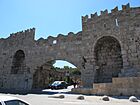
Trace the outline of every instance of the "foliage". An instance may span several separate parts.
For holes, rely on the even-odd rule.
[[[64,66],[64,68],[54,67],[53,69],[57,70],[58,71],[67,71],[71,74],[69,75],[81,75],[81,73],[77,68],[73,68],[68,66]]]
[[[72,70],[71,73],[71,75],[81,75],[81,72],[78,70]]]
[[[74,81],[80,80],[79,79],[81,75],[80,69],[79,71],[77,68],[73,68],[68,66],[64,66],[63,68],[55,67],[53,65],[52,69],[56,71],[61,71],[59,72],[65,73],[65,76],[61,79],[67,82],[69,84],[73,84],[73,80]],[[68,74],[68,75],[67,76],[67,74]]]

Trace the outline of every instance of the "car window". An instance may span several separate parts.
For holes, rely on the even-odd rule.
[[[56,81],[53,83],[51,84],[53,85],[58,85],[62,82]]]
[[[9,101],[5,101],[5,104],[8,105],[28,105],[28,104],[19,100],[11,100]]]
[[[66,83],[64,82],[60,83],[64,85]]]

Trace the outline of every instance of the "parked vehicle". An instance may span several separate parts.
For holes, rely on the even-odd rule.
[[[23,100],[16,97],[8,96],[0,96],[0,105],[30,105],[30,104],[24,101]]]
[[[51,89],[66,89],[68,87],[68,83],[64,81],[57,81],[53,82],[50,86]]]

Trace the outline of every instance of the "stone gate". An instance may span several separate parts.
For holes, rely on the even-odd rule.
[[[122,6],[122,10],[118,10],[118,7],[113,8],[109,14],[107,10],[101,12],[100,16],[97,15],[97,13],[93,14],[89,17],[88,15],[82,17],[82,31],[75,34],[72,32],[68,33],[68,35],[64,35],[60,34],[56,37],[49,36],[47,39],[41,38],[37,40],[34,39],[35,33],[35,28],[11,34],[7,39],[2,38],[0,40],[0,88],[7,89],[11,89],[28,90],[32,89],[33,81],[33,76],[36,71],[38,67],[40,67],[50,61],[55,60],[64,60],[69,62],[73,64],[81,71],[81,75],[83,87],[88,88],[92,88],[94,83],[112,83],[112,78],[121,77],[140,77],[140,7],[136,7],[130,8],[129,4]]]

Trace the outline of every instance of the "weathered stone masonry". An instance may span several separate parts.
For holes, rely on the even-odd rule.
[[[34,40],[35,29],[33,28],[34,29],[30,29],[23,32],[19,32],[14,34],[12,34],[6,39],[0,39],[0,48],[1,46],[0,57],[1,61],[0,66],[0,71],[1,69],[0,76],[0,87],[6,89],[24,89],[24,90],[28,89],[32,89],[33,85],[34,75],[38,69],[37,68],[41,67],[45,64],[50,61],[57,60],[65,60],[72,63],[73,64],[79,68],[81,67],[80,58],[82,50],[81,43],[82,38],[80,37],[82,36],[81,32],[80,32],[75,35],[71,31],[67,36],[61,35],[57,35],[59,36],[55,38],[51,36],[47,39],[40,38],[38,41]],[[57,41],[57,44],[53,44],[54,41]],[[46,76],[48,75],[47,73]]]
[[[46,39],[41,38],[38,40],[34,40],[35,28],[24,31],[11,34],[8,38],[4,39],[0,39],[0,83],[0,87],[6,89],[32,89],[33,81],[34,80],[33,76],[36,71],[37,67],[40,67],[46,63],[53,60],[65,60],[73,64],[81,70],[82,74],[81,79],[82,77],[83,86],[89,88],[93,87],[93,83],[111,83],[113,77],[129,77],[131,76],[136,77],[140,76],[140,7],[130,8],[129,4],[122,6],[122,10],[118,10],[117,7],[111,10],[111,13],[108,13],[107,10],[101,11],[101,15],[99,17],[96,12],[95,14],[91,14],[91,17],[86,16],[82,17],[82,31],[75,34],[71,32],[67,36],[59,34],[57,37],[50,36]]]
[[[82,17],[82,42],[85,47],[84,49],[83,56],[87,59],[86,68],[87,69],[83,69],[83,81],[86,81],[84,85],[90,87],[93,82],[105,83],[103,82],[111,82],[111,78],[113,77],[117,77],[122,74],[128,71],[131,75],[134,71],[137,71],[137,75],[140,70],[140,45],[139,47],[140,41],[140,8],[130,8],[128,3],[127,5],[122,5],[122,10],[118,11],[118,8],[116,7],[110,11],[112,12],[108,14],[107,10],[103,11],[101,11],[101,15],[97,17],[97,13],[93,14],[92,13],[90,19],[88,16]],[[133,67],[133,71],[131,71],[132,69]]]

